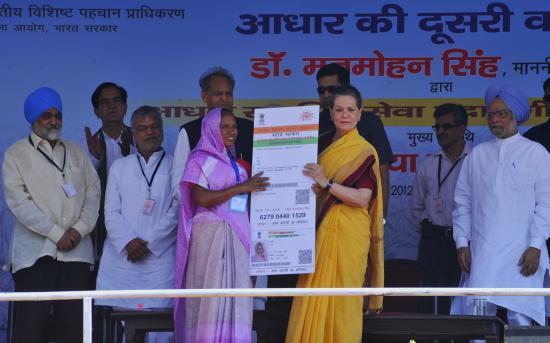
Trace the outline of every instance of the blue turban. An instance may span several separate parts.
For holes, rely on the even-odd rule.
[[[518,123],[522,123],[528,120],[530,112],[530,107],[528,99],[522,91],[517,87],[510,85],[496,85],[488,88],[485,94],[485,105],[487,109],[495,99],[497,97],[499,97],[513,114]]]
[[[60,96],[56,91],[50,88],[46,87],[41,87],[29,95],[26,99],[24,105],[24,111],[26,120],[32,125],[42,114],[52,108],[56,108],[60,112],[62,112],[62,104]]]

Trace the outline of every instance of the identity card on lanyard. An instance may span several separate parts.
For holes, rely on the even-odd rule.
[[[154,199],[151,198],[151,187],[157,172],[165,156],[164,150],[161,157],[157,163],[150,180],[147,177],[145,173],[138,154],[136,154],[136,157],[141,170],[142,174],[145,179],[147,183],[148,189],[148,193],[147,197],[144,202],[143,211],[144,214],[149,215],[152,213],[155,203]]]
[[[247,209],[248,195],[247,193],[241,193],[232,197],[229,202],[229,209],[234,212],[245,213]],[[241,179],[240,178],[240,174],[238,166],[235,159],[230,155],[231,164],[235,172],[236,176],[237,184],[240,184]]]

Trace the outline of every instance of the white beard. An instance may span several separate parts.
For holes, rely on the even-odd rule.
[[[36,122],[32,125],[32,129],[35,134],[41,138],[50,141],[55,141],[59,139],[60,137],[61,129],[52,127],[46,128],[44,128],[40,127]]]
[[[59,139],[60,137],[61,130],[60,129],[56,129],[50,128],[52,129],[46,129],[46,135],[45,139],[46,139],[50,141],[55,141]],[[42,138],[44,138],[43,136]]]

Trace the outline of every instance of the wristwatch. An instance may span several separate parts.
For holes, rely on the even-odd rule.
[[[331,188],[333,184],[333,181],[334,180],[330,179],[327,184],[324,188],[325,191],[331,190],[329,189]]]

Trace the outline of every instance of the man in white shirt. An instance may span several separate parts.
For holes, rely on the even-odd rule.
[[[107,234],[97,280],[97,290],[144,289],[165,289],[173,287],[175,260],[175,246],[179,207],[171,181],[172,157],[162,149],[163,133],[162,117],[157,107],[142,106],[133,113],[131,121],[137,149],[137,153],[116,160],[111,167],[105,200],[105,219]],[[98,299],[95,304],[136,310],[172,308],[172,299]]]
[[[420,166],[417,171],[413,189],[412,212],[416,225],[421,231],[418,259],[425,268],[424,282],[425,286],[442,287],[458,287],[460,272],[457,260],[455,243],[453,238],[452,215],[454,204],[454,191],[463,161],[469,150],[464,140],[468,119],[468,115],[463,106],[458,104],[447,103],[436,107],[434,114],[435,124],[433,128],[440,146],[441,150],[427,157]],[[439,313],[449,314],[450,302],[448,298],[439,298]]]
[[[550,156],[544,147],[523,137],[518,133],[517,126],[528,119],[530,108],[527,97],[515,86],[490,86],[485,93],[486,114],[488,126],[495,139],[478,145],[470,153],[464,161],[455,191],[455,208],[453,212],[453,226],[459,264],[463,272],[461,283],[463,287],[510,287],[531,288],[543,287],[543,279],[549,267],[548,254],[545,243],[550,231],[550,180],[547,174],[550,169]],[[506,308],[510,325],[531,325],[532,319],[541,325],[545,324],[544,297],[536,296],[470,296],[454,298],[451,310],[453,314],[495,314],[498,306]]]
[[[29,95],[25,102],[25,116],[32,128],[30,135],[13,144],[5,153],[3,165],[4,190],[6,201],[15,219],[12,241],[10,245],[10,260],[16,291],[63,291],[88,289],[90,265],[95,263],[90,235],[98,216],[100,189],[99,179],[85,152],[77,145],[60,138],[62,122],[62,104],[59,94],[51,88],[42,87]],[[53,307],[56,343],[82,341],[82,301],[16,302],[13,342],[48,342],[49,318]]]
[[[87,152],[99,175],[101,186],[101,197],[99,218],[96,229],[93,234],[96,261],[99,262],[101,257],[106,233],[104,222],[104,212],[103,214],[105,192],[109,170],[114,161],[131,153],[135,152],[132,136],[131,129],[124,124],[124,120],[127,110],[127,91],[122,87],[112,82],[104,82],[99,85],[92,94],[91,100],[96,117],[101,120],[102,127],[93,134],[89,127],[85,127],[85,140],[82,141],[82,147]]]

